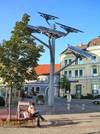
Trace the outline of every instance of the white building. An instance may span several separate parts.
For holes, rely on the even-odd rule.
[[[92,40],[86,45],[83,45],[81,44],[76,47],[78,47],[84,50],[89,52],[90,54],[91,52],[94,57],[94,59],[93,60],[87,59],[78,59],[77,62],[73,63],[73,64],[66,68],[62,71],[61,70],[60,76],[65,75],[68,79],[72,81],[76,81],[75,83],[71,83],[71,94],[78,96],[82,96],[80,95],[86,96],[87,94],[91,94],[96,95],[100,94],[100,37],[97,38]],[[67,49],[63,51],[60,56],[60,65],[62,69],[66,64],[68,64],[75,59],[75,57],[71,51]]]

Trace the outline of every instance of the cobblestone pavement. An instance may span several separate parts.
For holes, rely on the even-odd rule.
[[[32,134],[100,134],[100,113],[83,113],[79,114],[71,114],[49,115],[45,115],[45,117],[48,121],[46,122],[42,122],[41,124],[41,128],[37,128],[37,127],[34,128],[30,126],[24,126],[21,128],[13,128],[15,127],[11,128],[7,127],[6,128],[0,127],[0,134],[29,134],[27,133]]]

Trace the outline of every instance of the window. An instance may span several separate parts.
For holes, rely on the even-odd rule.
[[[72,71],[70,69],[69,71],[69,77],[73,76],[72,75]]]
[[[67,78],[67,71],[65,71],[64,74]]]
[[[28,87],[25,87],[24,91],[24,95],[27,96],[28,94]]]
[[[92,73],[93,71],[93,76],[97,76],[97,68],[93,68]]]
[[[83,62],[82,58],[78,58],[77,61],[75,61],[76,66],[78,64],[84,64],[84,60]]]
[[[75,70],[75,77],[78,77],[78,70]]]
[[[92,62],[95,63],[96,63],[96,56],[93,56]]]
[[[76,66],[78,64],[78,60],[76,60],[75,63]]]
[[[35,95],[36,97],[36,92],[34,87],[33,86],[31,90],[34,97]]]
[[[68,63],[69,65],[72,61],[72,59],[67,59],[64,61],[65,67]]]
[[[71,58],[70,60],[69,58],[69,65],[72,61]]]
[[[67,62],[69,61],[65,60],[64,63],[65,61],[65,67],[68,63]]]
[[[79,70],[79,76],[82,77],[83,75],[83,70],[81,70],[83,69]]]
[[[33,92],[34,91],[34,87],[32,87]]]
[[[28,87],[25,87],[25,91],[28,91]]]
[[[39,93],[40,89],[40,87],[36,87],[36,93]]]
[[[78,64],[83,64],[84,63],[82,59],[83,58],[78,58]]]
[[[94,96],[99,94],[99,85],[97,84],[92,84],[92,93]]]

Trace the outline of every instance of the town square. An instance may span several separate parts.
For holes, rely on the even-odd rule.
[[[99,30],[100,24],[99,25],[100,19],[99,13],[100,5],[100,1],[98,0],[93,1],[89,0],[64,0],[60,1],[54,0],[39,0],[27,1],[29,0],[17,1],[10,0],[6,1],[1,1],[0,10],[1,19],[0,32],[0,134],[28,134],[26,133],[34,134],[62,134],[100,134],[100,34]]]

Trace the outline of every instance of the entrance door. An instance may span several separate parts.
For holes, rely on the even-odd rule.
[[[76,96],[77,98],[81,98],[82,89],[82,85],[81,84],[77,84],[79,85],[76,85]]]

